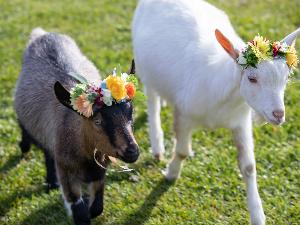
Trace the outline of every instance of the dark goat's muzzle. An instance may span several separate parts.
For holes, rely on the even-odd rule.
[[[139,155],[139,148],[137,144],[132,144],[127,147],[127,148],[124,152],[122,158],[121,156],[121,160],[122,160],[127,163],[133,163],[138,159]]]

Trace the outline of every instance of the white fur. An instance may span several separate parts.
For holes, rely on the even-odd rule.
[[[29,44],[39,37],[44,35],[48,33],[43,29],[39,27],[36,28],[34,28],[31,33],[30,36],[29,43],[27,44]]]
[[[191,133],[194,128],[201,127],[216,128],[223,127],[232,130],[239,153],[239,165],[247,186],[248,205],[253,224],[265,224],[265,218],[257,188],[253,141],[252,134],[251,106],[259,117],[277,125],[284,122],[284,117],[279,119],[274,117],[273,112],[277,110],[284,111],[283,97],[287,79],[290,71],[284,60],[265,61],[258,65],[257,69],[251,68],[243,70],[224,50],[218,42],[215,36],[215,30],[218,29],[229,39],[236,49],[240,50],[246,45],[235,32],[226,14],[208,3],[200,0],[140,0],[133,21],[133,43],[137,73],[146,87],[146,93],[148,97],[148,113],[150,128],[150,137],[153,154],[159,159],[164,152],[163,135],[160,118],[160,98],[165,99],[175,108],[174,120],[176,139],[175,154],[168,167],[166,175],[167,179],[175,179],[179,177],[183,160],[191,153]],[[248,76],[254,76],[259,80],[257,84],[250,83]],[[295,39],[298,33],[292,37],[287,39]]]
[[[62,188],[60,185],[60,190],[62,194],[62,197],[64,201],[64,205],[67,211],[67,214],[70,218],[72,215],[71,204],[72,203],[67,201]]]

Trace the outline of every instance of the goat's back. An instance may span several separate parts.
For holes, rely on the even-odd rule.
[[[70,129],[74,129],[71,124],[66,124],[66,116],[76,117],[72,111],[59,103],[55,96],[54,89],[54,83],[59,80],[69,91],[76,82],[68,73],[73,72],[85,76],[88,80],[96,83],[100,83],[100,77],[98,72],[94,65],[82,54],[73,40],[67,36],[53,33],[34,32],[38,35],[31,35],[31,39],[24,53],[22,70],[19,77],[16,89],[15,98],[15,107],[18,119],[20,123],[35,140],[45,148],[53,150],[57,133],[61,128]]]
[[[233,103],[220,109],[221,104],[223,106],[229,95],[238,92],[235,88],[236,84],[240,78],[236,76],[234,69],[236,69],[233,61],[216,40],[215,33],[216,28],[220,29],[235,45],[238,49],[245,44],[236,34],[226,14],[222,11],[204,1],[198,0],[179,0],[175,1],[171,0],[140,0],[134,16],[133,25],[133,42],[137,73],[146,87],[155,90],[161,96],[166,99],[177,108],[193,116],[210,120],[220,120],[225,121],[224,117],[217,114],[213,114],[210,112],[224,112],[232,107]]]

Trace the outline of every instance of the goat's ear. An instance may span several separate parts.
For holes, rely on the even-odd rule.
[[[289,45],[295,45],[295,42],[297,37],[300,33],[300,27],[293,32],[286,36],[281,42],[285,42]]]
[[[129,70],[128,69],[128,74],[135,74],[135,63],[134,59],[132,59],[131,66]]]
[[[54,90],[56,97],[60,103],[69,108],[73,110],[74,110],[72,106],[71,105],[70,97],[70,93],[65,89],[61,83],[57,81],[54,85]]]
[[[216,28],[215,33],[216,38],[219,43],[228,54],[235,60],[239,57],[239,51],[234,48],[232,44],[222,33],[222,32],[217,29]]]

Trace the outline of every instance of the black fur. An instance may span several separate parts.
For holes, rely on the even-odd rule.
[[[70,93],[65,89],[61,83],[57,81],[54,85],[54,89],[56,97],[63,105],[70,109],[74,110],[72,106],[71,105],[70,97]]]
[[[59,186],[59,184],[56,173],[55,162],[52,156],[49,152],[44,150],[45,162],[47,171],[46,180],[48,186],[48,190],[55,189],[57,189]]]
[[[19,123],[21,129],[22,135],[21,140],[19,144],[19,148],[20,147],[23,154],[27,153],[30,149],[32,143],[32,139],[28,132],[27,132],[23,126]]]
[[[83,201],[79,202],[81,203],[73,203],[71,206],[73,217],[73,218],[75,225],[90,225],[91,223],[89,214],[88,205]]]
[[[91,206],[89,210],[91,218],[94,218],[100,215],[103,211],[103,197],[104,187],[102,187],[102,189],[100,191],[96,192],[95,197],[95,199]]]
[[[46,166],[47,172],[46,182],[47,184],[47,191],[58,188],[59,187],[59,183],[57,179],[55,164],[53,157],[45,147],[40,143],[33,138],[20,122],[19,121],[19,125],[21,129],[22,133],[22,138],[19,144],[20,147],[23,154],[27,153],[30,149],[31,145],[32,144],[36,145],[38,148],[42,149],[44,153]]]

